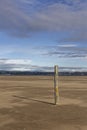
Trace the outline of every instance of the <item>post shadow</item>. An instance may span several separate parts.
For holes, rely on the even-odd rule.
[[[21,96],[13,95],[13,97],[20,98],[21,99],[25,99],[33,101],[42,103],[51,105],[55,105],[55,103],[53,103],[41,100],[32,98],[25,97]]]

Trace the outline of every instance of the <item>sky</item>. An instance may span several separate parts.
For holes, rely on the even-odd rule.
[[[87,0],[0,0],[0,70],[4,69],[15,70],[29,70],[31,65],[32,66],[45,66],[52,67],[55,65],[57,65],[61,67],[80,67],[85,68],[87,64]]]

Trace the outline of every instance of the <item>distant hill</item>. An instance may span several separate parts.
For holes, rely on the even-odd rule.
[[[2,71],[1,69],[0,74],[1,75],[22,75],[20,76],[27,75],[43,75],[46,76],[44,75],[49,76],[54,75],[54,72],[46,72],[32,71]],[[68,72],[64,71],[66,72],[59,72],[59,75],[62,76],[87,76],[87,72],[77,72],[79,71],[72,72],[68,71],[70,72],[66,71]]]

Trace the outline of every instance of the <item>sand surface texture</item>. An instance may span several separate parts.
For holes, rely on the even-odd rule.
[[[87,77],[85,76],[76,77],[74,76],[65,76],[59,77],[59,95],[60,93],[59,101],[58,105],[54,105],[54,100],[53,77],[49,76],[0,76],[0,130],[87,130]]]

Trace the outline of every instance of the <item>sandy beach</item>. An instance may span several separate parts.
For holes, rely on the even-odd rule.
[[[0,130],[87,130],[87,77],[85,76],[60,76],[59,79],[59,101],[57,105],[54,105],[54,78],[51,76],[0,76]]]

